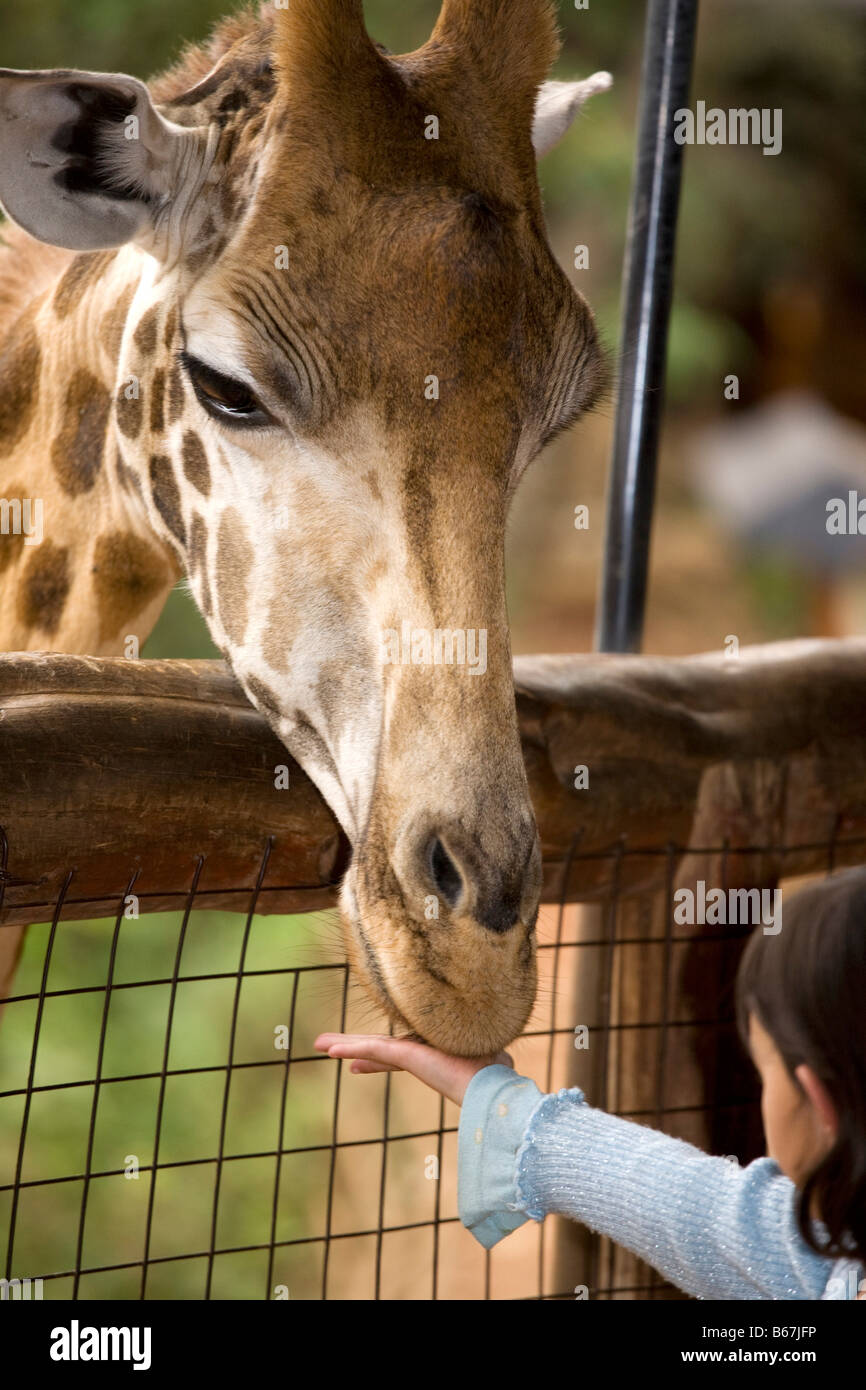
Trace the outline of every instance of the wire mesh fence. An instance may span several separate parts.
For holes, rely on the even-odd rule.
[[[0,1029],[0,1227],[6,1280],[29,1280],[44,1298],[339,1299],[465,1299],[666,1298],[679,1296],[629,1253],[567,1221],[529,1222],[491,1252],[482,1250],[458,1219],[456,1177],[458,1110],[404,1075],[357,1076],[312,1048],[319,1031],[388,1031],[384,1021],[350,981],[333,912],[277,918],[257,913],[273,848],[267,841],[245,915],[196,909],[203,857],[192,857],[188,891],[173,912],[137,916],[137,869],[118,900],[114,918],[85,923],[63,919],[76,885],[71,868],[46,919],[30,928]],[[831,872],[841,843],[833,836],[823,846],[641,849],[622,841],[602,852],[582,853],[576,836],[563,868],[561,901],[540,910],[538,1000],[526,1031],[511,1049],[516,1066],[546,1090],[581,1085],[589,1101],[746,1162],[761,1151],[756,1081],[734,1034],[732,982],[749,925],[684,925],[675,919],[674,895],[703,872],[717,886],[783,883],[785,855],[819,854]],[[574,905],[584,879],[593,883],[592,902]],[[861,842],[845,841],[845,861],[860,857]],[[3,852],[0,896],[11,880]],[[646,860],[648,887],[634,889]],[[34,924],[42,900],[34,886]]]

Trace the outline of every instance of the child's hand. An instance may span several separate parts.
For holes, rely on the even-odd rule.
[[[469,1083],[478,1071],[495,1063],[513,1067],[513,1059],[505,1052],[486,1058],[460,1058],[439,1051],[425,1044],[408,1039],[379,1035],[350,1035],[335,1033],[322,1033],[315,1039],[314,1047],[334,1058],[355,1059],[350,1071],[360,1074],[405,1070],[456,1104],[461,1105]]]

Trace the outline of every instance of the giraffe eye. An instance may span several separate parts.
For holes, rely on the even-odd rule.
[[[271,423],[271,417],[245,383],[224,375],[201,361],[184,352],[181,357],[198,399],[211,416],[225,423],[243,425],[247,427],[259,427]]]

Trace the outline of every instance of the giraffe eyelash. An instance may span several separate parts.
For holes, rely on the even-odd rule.
[[[273,418],[246,384],[223,374],[183,349],[178,356],[192,385],[199,402],[211,417],[231,428],[263,428],[274,424]]]

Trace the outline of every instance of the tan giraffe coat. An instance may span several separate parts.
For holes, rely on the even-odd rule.
[[[239,15],[150,89],[123,75],[0,72],[0,199],[26,232],[5,229],[0,265],[0,497],[43,499],[44,539],[0,535],[0,639],[7,648],[119,653],[129,635],[144,640],[177,576],[184,571],[215,638],[249,694],[330,801],[354,845],[342,899],[348,951],[362,980],[399,1026],[455,1051],[484,1054],[516,1037],[532,1006],[540,855],[516,728],[504,588],[503,551],[506,511],[522,471],[550,438],[594,402],[604,379],[592,316],[549,253],[534,160],[561,135],[583,100],[610,80],[541,86],[557,49],[549,0],[446,0],[433,39],[416,53],[393,58],[366,37],[359,0],[292,0],[291,9]],[[396,660],[384,636],[405,631],[434,639]],[[484,668],[460,665],[460,643],[484,635]]]

